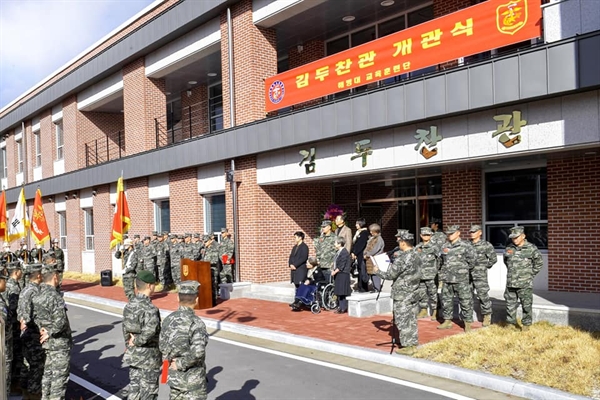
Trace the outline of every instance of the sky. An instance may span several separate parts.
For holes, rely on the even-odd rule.
[[[0,109],[14,100],[117,27],[150,4],[155,0],[0,0]]]

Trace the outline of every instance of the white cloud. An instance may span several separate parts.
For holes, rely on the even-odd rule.
[[[73,0],[69,1],[49,0],[0,0],[0,108],[13,100],[69,61],[149,4],[153,0]]]

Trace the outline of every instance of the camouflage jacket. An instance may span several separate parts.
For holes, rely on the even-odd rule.
[[[54,251],[57,263],[57,271],[62,272],[64,271],[64,253],[63,251],[60,247],[56,246],[51,248]]]
[[[415,295],[420,283],[421,277],[419,264],[420,264],[418,252],[413,248],[403,252],[400,252],[386,272],[380,270],[376,273],[380,278],[393,281],[391,291],[391,296],[393,300],[401,300]]]
[[[53,286],[43,283],[40,286],[40,292],[32,298],[33,308],[34,322],[40,329],[45,328],[49,335],[49,339],[41,345],[45,349],[59,350],[70,349],[73,343],[71,330],[64,300]]]
[[[492,244],[484,240],[480,240],[476,243],[470,242],[476,253],[476,263],[474,268],[471,274],[474,279],[480,278],[487,278],[487,269],[491,268],[497,261],[497,257],[496,253]]]
[[[36,263],[42,263],[44,255],[46,254],[46,251],[42,248],[35,248],[30,251],[31,262],[32,261]]]
[[[213,240],[205,248],[204,260],[211,263],[212,264],[217,264],[219,259],[219,244],[215,241]]]
[[[543,266],[543,259],[541,253],[535,245],[526,241],[521,247],[511,244],[507,246],[504,253],[504,261],[507,267],[507,287],[518,288],[529,288],[533,286],[533,279],[541,270]]]
[[[437,246],[440,250],[443,248],[447,241],[447,236],[443,232],[437,231],[432,235],[431,240],[430,240],[433,245]]]
[[[321,235],[318,240],[314,242],[314,246],[316,251],[316,256],[319,263],[319,267],[325,269],[330,269],[332,268],[335,255],[336,254],[335,245],[334,245],[336,236],[332,232],[328,235]]]
[[[166,242],[162,241],[162,242],[157,241],[154,245],[156,256],[157,263],[162,265],[162,264],[166,263],[168,255],[169,249],[169,248]]]
[[[475,266],[477,256],[473,247],[470,243],[463,241],[460,238],[454,243],[447,242],[442,249],[441,257],[442,261],[440,273],[440,278],[443,282],[452,283],[469,283],[470,272]]]
[[[160,368],[161,364],[161,356],[158,348],[161,323],[160,313],[157,307],[153,305],[150,298],[143,294],[138,293],[125,307],[123,311],[123,333],[126,349],[123,361],[133,367],[155,370]],[[133,346],[128,345],[131,333],[134,337]]]
[[[17,321],[24,321],[27,325],[27,329],[26,334],[31,335],[36,334],[39,338],[39,329],[33,319],[33,297],[40,293],[40,284],[36,283],[30,281],[20,294],[17,310]]]
[[[13,330],[19,330],[19,324],[17,324],[17,311],[20,293],[21,293],[21,287],[19,283],[11,277],[7,281],[6,290],[3,294],[9,307],[9,317],[14,325],[13,326]]]
[[[180,306],[177,310],[165,318],[160,335],[159,347],[164,359],[170,362],[176,360],[177,371],[169,370],[168,382],[171,387],[183,391],[206,390],[206,366],[205,361],[208,336],[204,322],[194,312],[191,308]]]
[[[5,344],[9,344],[13,337],[13,327],[11,321],[9,317],[9,308],[8,304],[5,300],[4,296],[0,296],[0,317],[4,321],[5,325]]]
[[[170,258],[171,266],[179,266],[182,256],[183,244],[177,243],[171,245],[170,250]]]
[[[141,250],[138,254],[138,259],[141,266],[141,270],[146,270],[154,273],[154,269],[156,265],[156,252],[155,247],[151,244],[146,245],[142,246]]]
[[[230,238],[228,237],[223,239],[219,245],[219,257],[222,261],[223,255],[227,255],[228,259],[231,259],[234,255],[235,248],[234,241]]]
[[[435,279],[438,273],[440,261],[440,251],[438,247],[430,241],[426,243],[424,242],[419,243],[415,248],[420,261],[421,280],[430,280]]]
[[[195,260],[195,253],[196,255],[195,245],[190,242],[191,243],[184,243],[180,248],[180,258],[182,259],[186,259]]]
[[[138,254],[138,250],[126,250],[123,256],[124,264],[124,269],[123,276],[135,276],[140,269],[141,271]]]

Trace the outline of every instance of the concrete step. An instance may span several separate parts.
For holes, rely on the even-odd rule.
[[[263,294],[267,295],[271,295],[292,296],[293,299],[295,292],[295,287],[291,284],[284,286],[276,284],[271,285],[267,284],[252,284],[251,289],[251,293],[258,295],[262,295]]]
[[[264,292],[256,292],[250,291],[252,292],[247,293],[246,297],[249,298],[262,300],[269,301],[284,303],[288,304],[294,302],[294,294],[289,295],[281,294],[272,294]]]

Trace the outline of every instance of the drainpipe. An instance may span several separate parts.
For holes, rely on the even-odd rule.
[[[230,121],[230,128],[236,127],[235,108],[235,98],[234,75],[233,50],[233,36],[231,12],[230,8],[228,6],[227,11],[228,37],[228,57],[229,79]],[[235,160],[231,159],[231,168],[230,168],[233,178],[230,183],[231,184],[232,200],[233,227],[234,235],[235,257],[236,261],[234,265],[235,269],[235,279],[238,283],[240,280],[240,259],[239,240],[237,194],[237,185],[235,177]]]

